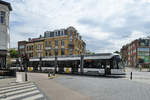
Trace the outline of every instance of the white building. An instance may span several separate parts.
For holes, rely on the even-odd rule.
[[[6,63],[6,60],[7,52],[9,48],[10,39],[9,30],[9,19],[10,11],[12,11],[12,9],[10,3],[0,0],[0,68],[5,67]]]

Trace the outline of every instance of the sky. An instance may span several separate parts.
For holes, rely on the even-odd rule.
[[[52,31],[56,29],[66,28],[70,26],[75,27],[78,32],[79,32],[83,39],[86,43],[86,49],[94,52],[99,53],[119,51],[123,45],[127,44],[136,39],[144,37],[150,36],[150,0],[3,0],[10,2],[12,6],[13,10],[10,16],[10,25],[11,43],[11,47],[17,47],[17,42],[22,40],[26,40],[31,37],[32,38],[39,37],[39,35],[44,35],[44,31]]]

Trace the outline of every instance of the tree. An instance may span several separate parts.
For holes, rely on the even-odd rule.
[[[118,51],[113,52],[119,54],[121,53]]]
[[[18,50],[16,50],[13,48],[11,48],[10,51],[10,57],[13,58],[17,58],[19,54]]]
[[[86,54],[94,54],[96,53],[89,51],[91,50],[86,50]]]

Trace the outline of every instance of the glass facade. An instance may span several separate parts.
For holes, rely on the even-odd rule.
[[[139,39],[138,42],[138,46],[149,46],[149,40],[147,39]]]
[[[150,62],[149,58],[150,60],[149,55],[149,48],[138,48],[138,59],[143,59],[144,61],[144,63],[149,63]]]
[[[65,30],[60,30],[56,31],[52,31],[54,32],[47,31],[44,33],[44,37],[54,37],[67,35],[67,31]]]

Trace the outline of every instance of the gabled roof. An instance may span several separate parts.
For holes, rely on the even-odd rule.
[[[12,11],[12,8],[10,3],[8,2],[7,2],[0,0],[0,4],[2,4],[8,6],[9,10]]]

